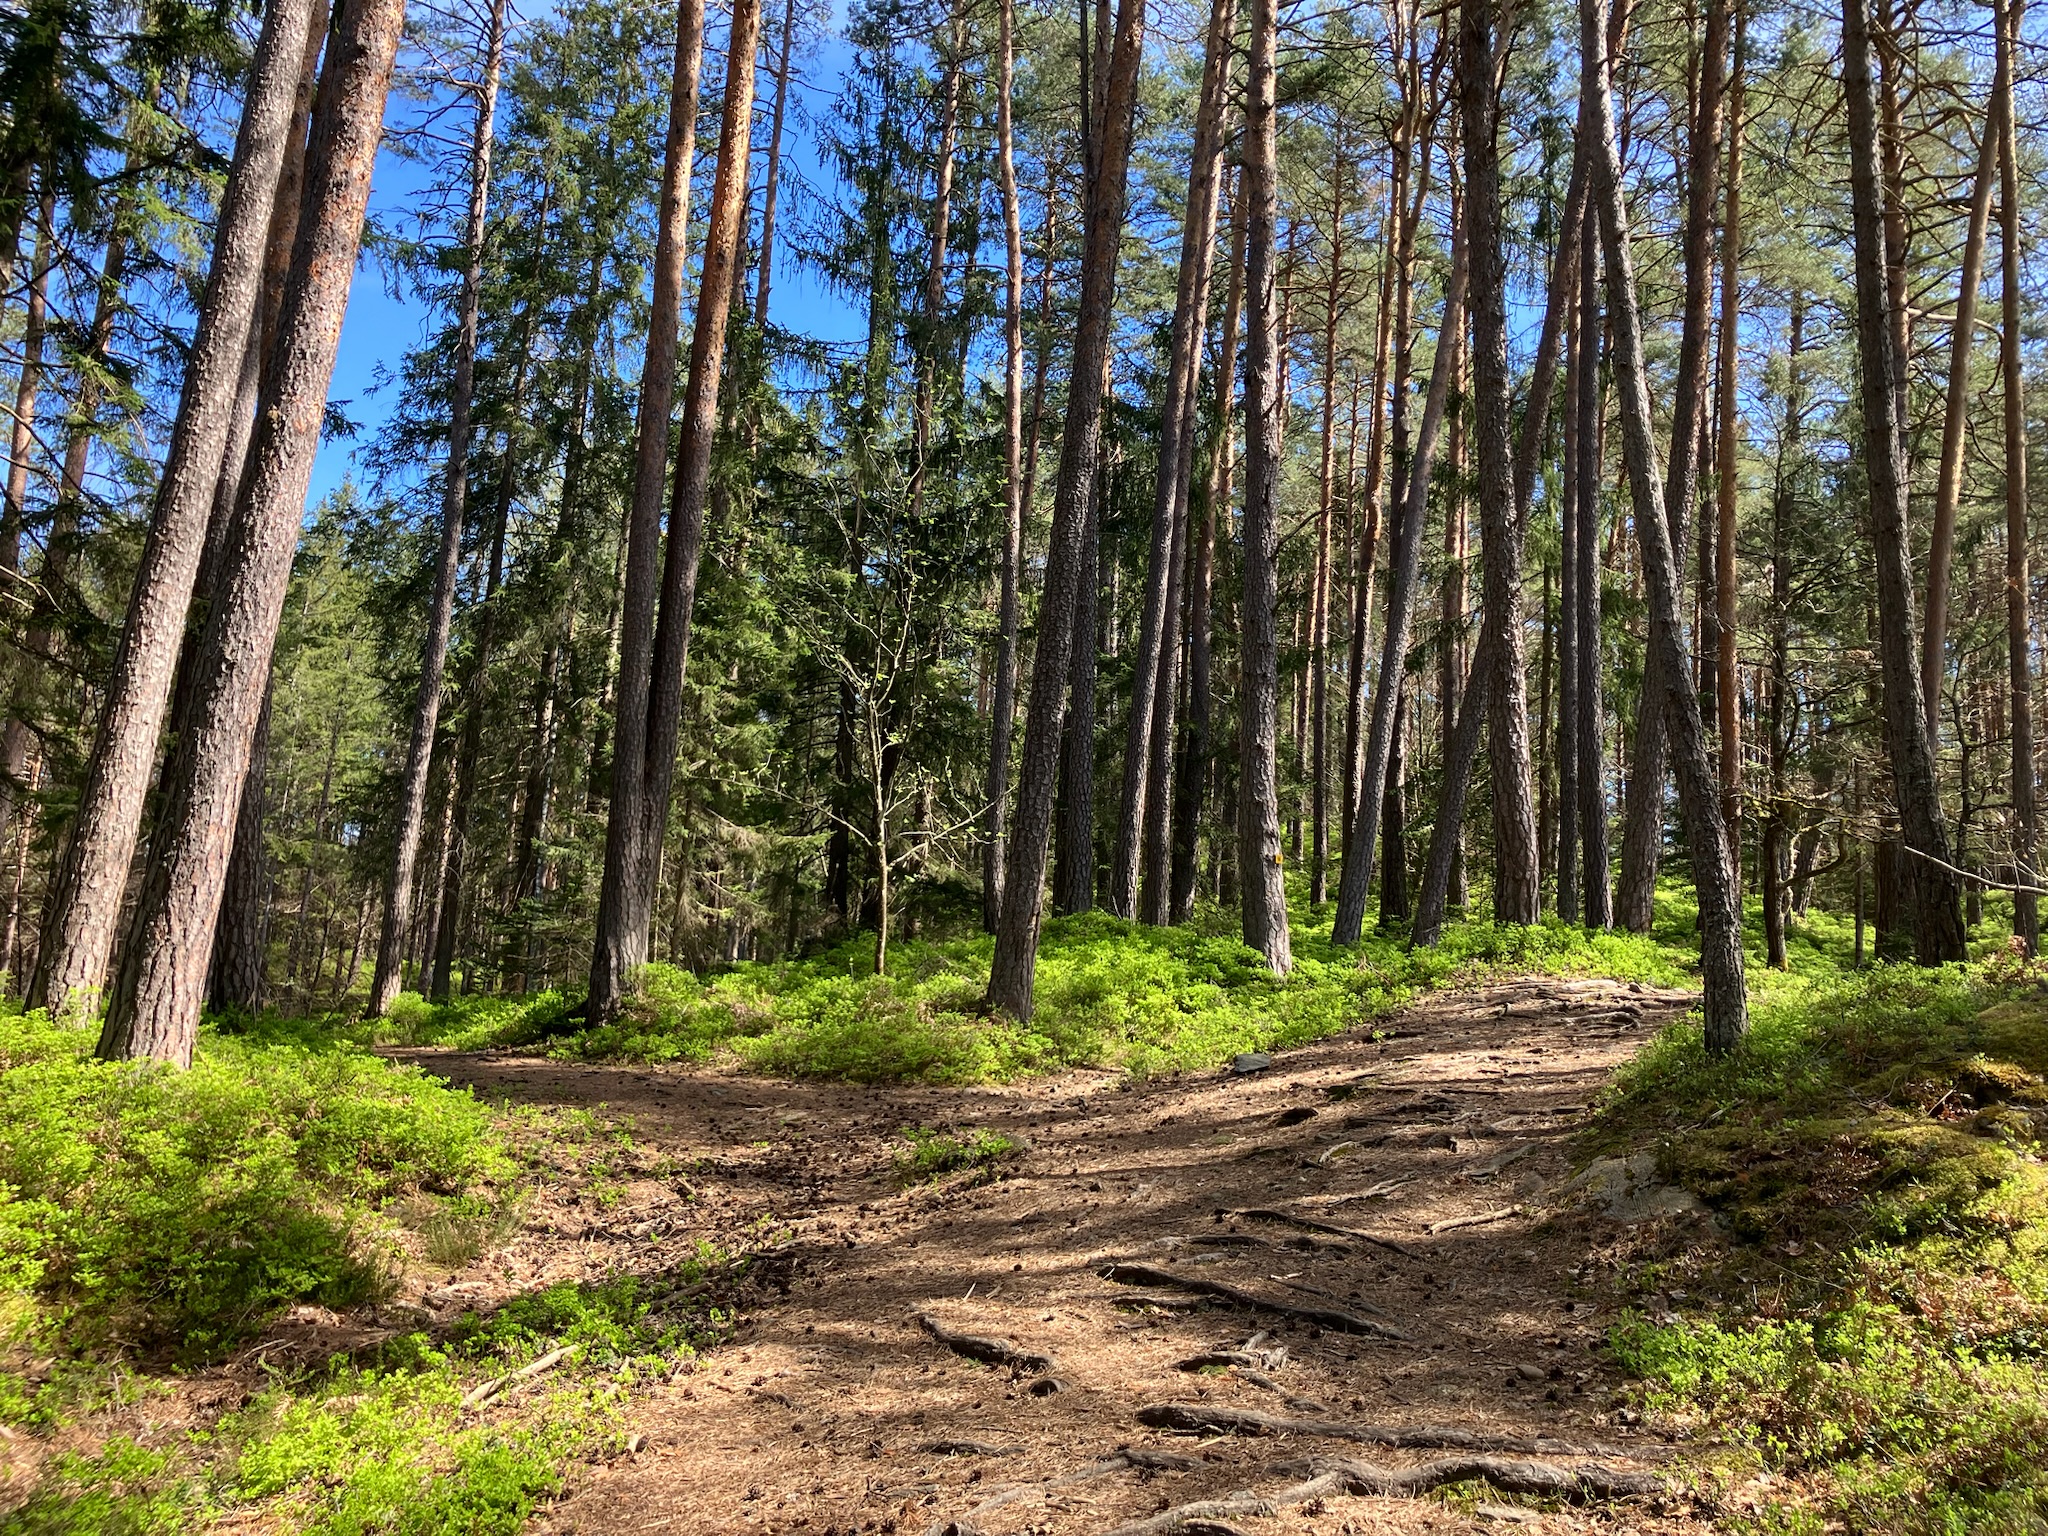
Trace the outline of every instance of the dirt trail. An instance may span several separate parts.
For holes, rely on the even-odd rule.
[[[1661,1453],[1612,1412],[1614,1382],[1594,1350],[1609,1320],[1571,1273],[1623,1230],[1596,1213],[1554,1216],[1572,1129],[1608,1073],[1690,998],[1607,982],[1530,980],[1429,997],[1394,1019],[1277,1056],[1268,1068],[1127,1084],[1112,1073],[1077,1073],[998,1088],[943,1090],[787,1083],[708,1070],[587,1067],[498,1055],[410,1052],[431,1070],[515,1101],[608,1107],[681,1173],[629,1183],[611,1209],[539,1203],[540,1241],[520,1241],[497,1260],[493,1279],[512,1287],[672,1264],[701,1239],[766,1252],[735,1342],[633,1405],[640,1452],[589,1471],[539,1525],[550,1532],[1105,1533],[1188,1503],[1300,1484],[1306,1457],[1343,1457],[1397,1470],[1466,1452],[1310,1436],[1217,1434],[1219,1410],[1378,1426],[1451,1428],[1514,1456],[1643,1474]],[[1554,1514],[1484,1502],[1469,1514],[1440,1501],[1352,1496],[1326,1484],[1276,1516],[1221,1511],[1184,1529],[1330,1533],[1483,1528],[1705,1530],[1682,1506],[1588,1504]],[[1029,1143],[1004,1179],[899,1188],[891,1161],[906,1126],[995,1128]],[[1008,1369],[961,1357],[935,1331],[1006,1339],[1051,1367]],[[1149,1427],[1139,1410],[1178,1403],[1206,1433]],[[1247,1308],[1244,1297],[1357,1320]],[[1338,1232],[1229,1212],[1276,1211]],[[1197,1355],[1231,1353],[1202,1369],[1180,1368]]]

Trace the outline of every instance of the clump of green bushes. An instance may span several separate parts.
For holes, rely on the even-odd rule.
[[[463,1091],[354,1047],[298,1031],[242,1036],[206,1032],[191,1070],[97,1061],[90,1032],[53,1023],[42,1014],[0,1015],[0,1309],[8,1337],[38,1332],[77,1348],[119,1344],[204,1357],[244,1337],[282,1306],[307,1300],[338,1307],[374,1294],[386,1271],[389,1249],[379,1238],[377,1212],[400,1194],[452,1197],[510,1179],[514,1164],[487,1108]]]

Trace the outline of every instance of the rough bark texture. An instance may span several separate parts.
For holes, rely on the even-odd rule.
[[[1917,957],[1926,965],[1961,959],[1965,949],[1957,877],[1943,866],[1950,861],[1918,668],[1906,499],[1906,472],[1894,382],[1895,342],[1885,264],[1884,195],[1877,164],[1877,107],[1871,74],[1869,21],[1864,0],[1846,0],[1843,10],[1843,87],[1846,100],[1855,244],[1859,392],[1876,574],[1885,743],[1906,855],[1900,874]]]
[[[264,15],[215,236],[215,248],[158,493],[82,785],[74,828],[46,901],[46,927],[28,999],[55,1014],[89,1012],[105,979],[206,531],[261,278],[271,211],[285,152],[307,30],[315,9],[312,0],[279,0]]]
[[[2021,0],[2006,0],[1999,39],[1998,98],[1992,110],[2001,138],[2002,362],[2006,532],[2005,563],[2011,729],[2011,789],[2014,811],[2013,854],[2016,886],[2037,885],[2038,815],[2034,763],[2034,734],[2029,652],[2031,634],[2028,547],[2028,505],[2023,354],[2021,197],[2012,83],[2022,7]],[[2030,956],[2039,952],[2038,896],[2030,890],[2015,892],[2014,928]]]
[[[1494,633],[1493,663],[1483,680],[1487,692],[1494,843],[1494,917],[1499,922],[1530,924],[1540,918],[1540,879],[1532,785],[1520,596],[1522,531],[1514,504],[1510,451],[1505,269],[1500,236],[1500,180],[1493,19],[1490,0],[1463,0],[1460,17],[1461,96],[1472,342],[1474,439],[1483,544],[1482,597],[1486,623]]]
[[[588,998],[590,1019],[598,1023],[616,1014],[639,966],[647,960],[659,850],[646,847],[643,767],[648,743],[647,701],[653,665],[653,632],[662,535],[661,526],[681,319],[682,289],[695,141],[704,20],[703,0],[681,0],[678,13],[658,231],[637,419],[633,489],[627,514],[626,547],[619,615],[619,645],[609,817]]]
[[[1597,310],[1590,320],[1575,294],[1569,305],[1573,313],[1564,382],[1562,501],[1560,521],[1560,594],[1558,628],[1560,676],[1557,752],[1559,811],[1556,913],[1561,920],[1574,924],[1580,918],[1580,796],[1578,748],[1580,735],[1579,601],[1580,445],[1583,431],[1581,386],[1585,339],[1598,334]]]
[[[211,606],[200,648],[191,729],[180,738],[165,776],[166,805],[98,1048],[104,1057],[191,1061],[218,910],[234,831],[355,264],[404,8],[402,0],[347,0],[337,15],[307,156],[304,205],[247,472],[237,503],[222,587]],[[286,97],[297,76],[298,51],[288,50]],[[303,39],[304,12],[298,12],[292,41]]]
[[[1219,526],[1227,526],[1233,465],[1232,400],[1237,374],[1237,357],[1242,305],[1245,244],[1244,205],[1241,194],[1233,199],[1231,252],[1222,332],[1219,340],[1214,434],[1200,521],[1195,526],[1189,563],[1188,646],[1188,707],[1181,748],[1181,765],[1174,779],[1174,814],[1170,920],[1176,924],[1186,923],[1193,915],[1198,837],[1207,786],[1212,743],[1212,600]]]
[[[1665,695],[1665,724],[1687,824],[1700,913],[1704,1027],[1709,1051],[1730,1051],[1747,1030],[1740,903],[1690,666],[1679,625],[1680,576],[1658,478],[1640,318],[1606,66],[1607,0],[1582,0],[1581,23],[1583,127],[1591,129],[1592,182],[1605,256],[1612,356],[1626,466],[1650,612],[1652,645],[1661,658]]]
[[[1119,8],[1092,161],[1097,168],[1088,189],[1080,297],[1031,692],[1020,756],[1018,791],[1009,845],[1002,914],[996,936],[988,1001],[1021,1020],[1029,1020],[1067,673],[1074,641],[1073,620],[1082,569],[1088,509],[1098,456],[1103,377],[1113,315],[1116,257],[1123,229],[1127,169],[1144,25],[1144,0],[1124,0]]]
[[[406,760],[402,779],[392,865],[387,877],[382,927],[368,1005],[370,1016],[380,1016],[397,996],[402,980],[402,943],[410,919],[413,873],[425,811],[427,778],[437,732],[465,521],[477,335],[483,280],[483,251],[496,101],[504,50],[505,0],[493,0],[487,24],[484,75],[479,85],[470,154],[470,187],[464,239],[465,262],[460,296],[441,510],[441,531]]]
[[[1454,348],[1440,341],[1433,365],[1412,463],[1405,470],[1405,496],[1396,508],[1388,563],[1387,608],[1366,748],[1354,798],[1352,852],[1342,867],[1333,931],[1334,942],[1348,944],[1359,941],[1372,873],[1400,690],[1413,616],[1428,488],[1454,364]],[[1452,266],[1440,336],[1449,337],[1462,327],[1466,271],[1463,231],[1454,231]]]
[[[26,497],[29,462],[34,448],[37,401],[42,373],[49,275],[53,261],[52,236],[55,196],[52,188],[41,199],[21,348],[3,503],[0,507],[0,574],[11,577],[19,573],[26,518]],[[6,844],[18,795],[23,791],[32,737],[26,714],[29,675],[39,669],[31,646],[31,655],[16,657],[15,667],[19,669],[6,701],[4,726],[0,726],[0,847]]]
[[[1701,43],[1698,98],[1689,138],[1684,237],[1684,289],[1679,354],[1672,395],[1672,439],[1662,498],[1669,520],[1670,543],[1682,563],[1686,529],[1695,494],[1706,391],[1707,343],[1713,300],[1713,249],[1730,0],[1708,0]],[[1654,649],[1646,659],[1625,808],[1620,875],[1616,897],[1616,921],[1629,932],[1648,932],[1663,833],[1665,781],[1670,765],[1661,701],[1668,684],[1656,671],[1660,663]]]
[[[1174,359],[1161,448],[1162,481],[1170,461],[1171,483],[1161,487],[1162,498],[1170,496],[1169,565],[1157,646],[1142,801],[1141,915],[1148,924],[1165,924],[1171,916],[1171,788],[1182,653],[1180,626],[1189,561],[1187,532],[1193,476],[1202,352],[1213,272],[1221,177],[1222,121],[1227,99],[1236,11],[1235,0],[1213,0],[1186,218],[1172,350]]]
[[[1283,388],[1277,288],[1276,0],[1252,0],[1244,141],[1249,339],[1246,374],[1246,467],[1243,524],[1239,766],[1241,775],[1238,835],[1243,937],[1247,945],[1260,951],[1277,973],[1286,974],[1292,963],[1281,841],[1277,751],[1278,658],[1277,590],[1278,502],[1281,442],[1287,398]]]
[[[1740,868],[1742,801],[1742,737],[1737,620],[1737,521],[1739,488],[1737,463],[1742,421],[1738,409],[1738,344],[1740,315],[1741,181],[1743,141],[1743,52],[1746,44],[1747,12],[1742,9],[1736,20],[1734,52],[1727,93],[1727,165],[1722,236],[1721,303],[1718,367],[1715,488],[1716,498],[1715,586],[1717,654],[1715,660],[1720,775],[1729,840]]]
[[[984,791],[987,802],[982,903],[984,929],[995,931],[1005,877],[1005,835],[1010,753],[1014,724],[1020,612],[1019,580],[1023,521],[1023,267],[1021,210],[1015,171],[1013,108],[1014,80],[1014,0],[999,0],[999,76],[997,102],[998,177],[1004,216],[1006,247],[1004,327],[1004,516],[999,573],[997,657],[991,704],[990,749]]]
[[[1608,814],[1602,729],[1605,717],[1603,631],[1599,515],[1604,411],[1600,371],[1599,276],[1597,223],[1590,210],[1583,222],[1579,274],[1584,354],[1579,379],[1580,419],[1576,557],[1579,648],[1579,829],[1583,844],[1581,891],[1584,922],[1590,928],[1605,930],[1612,926]]]

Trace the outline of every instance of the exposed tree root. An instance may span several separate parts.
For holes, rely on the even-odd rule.
[[[966,1455],[998,1457],[1024,1453],[1026,1447],[1020,1444],[998,1444],[968,1439],[949,1439],[926,1440],[916,1447],[920,1452],[947,1456]]]
[[[1355,1229],[1328,1223],[1287,1212],[1263,1208],[1218,1211],[1219,1216],[1277,1223],[1358,1241],[1380,1247],[1412,1259],[1423,1257],[1396,1242]]]
[[[928,1313],[918,1313],[917,1319],[926,1332],[937,1342],[958,1354],[984,1363],[1006,1367],[1022,1375],[1049,1373],[1056,1367],[1052,1357],[1027,1351],[1008,1339],[975,1335],[951,1330]]]
[[[1337,1331],[1373,1335],[1403,1341],[1407,1336],[1388,1324],[1378,1323],[1343,1310],[1302,1306],[1251,1293],[1219,1281],[1176,1273],[1149,1265],[1124,1263],[1110,1266],[1102,1272],[1103,1278],[1120,1284],[1176,1287],[1218,1298],[1246,1308],[1271,1312]]]
[[[1637,1457],[1660,1448],[1576,1443],[1548,1437],[1489,1434],[1447,1426],[1396,1426],[1361,1424],[1341,1420],[1283,1417],[1260,1412],[1206,1404],[1166,1403],[1143,1406],[1135,1417],[1149,1427],[1187,1433],[1252,1435],[1291,1435],[1344,1440],[1399,1449],[1447,1449],[1527,1455]]]
[[[1304,1480],[1263,1495],[1246,1489],[1220,1498],[1188,1503],[1115,1528],[1106,1536],[1195,1536],[1229,1518],[1271,1516],[1312,1499],[1334,1496],[1417,1498],[1454,1483],[1482,1481],[1505,1493],[1561,1498],[1581,1502],[1655,1496],[1671,1492],[1668,1483],[1653,1474],[1621,1470],[1599,1465],[1564,1467],[1548,1463],[1469,1455],[1443,1458],[1413,1467],[1386,1467],[1338,1458],[1315,1458],[1274,1468],[1277,1475],[1306,1475]]]

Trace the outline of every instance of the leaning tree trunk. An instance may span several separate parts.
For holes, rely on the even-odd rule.
[[[2002,363],[2006,533],[2006,590],[2011,730],[2011,792],[2014,809],[2013,855],[2016,887],[2037,886],[2038,811],[2033,754],[2033,720],[2029,652],[2031,634],[2028,547],[2029,519],[2022,341],[2020,187],[2012,82],[2023,0],[2006,0],[2000,35],[1997,99],[1992,110],[2001,137]],[[2014,896],[2014,928],[2030,957],[2039,949],[2038,894],[2022,888]]]
[[[1532,499],[1537,465],[1544,442],[1565,311],[1580,266],[1579,243],[1570,233],[1579,228],[1588,206],[1590,171],[1585,153],[1586,129],[1582,111],[1578,149],[1575,153],[1532,372],[1532,383],[1516,447],[1513,475],[1516,522],[1525,525]],[[1488,688],[1468,687],[1444,756],[1442,793],[1417,899],[1411,943],[1428,948],[1439,941],[1458,851],[1466,797],[1486,715]],[[1493,664],[1495,644],[1491,628],[1483,630],[1470,667],[1474,679],[1483,679]]]
[[[1617,386],[1623,449],[1650,613],[1651,643],[1660,661],[1665,697],[1665,728],[1677,774],[1682,812],[1686,818],[1701,922],[1704,1031],[1709,1051],[1731,1051],[1747,1030],[1740,905],[1731,850],[1725,837],[1713,768],[1708,759],[1698,697],[1679,625],[1680,574],[1658,479],[1641,325],[1605,57],[1607,0],[1581,0],[1582,127],[1589,127],[1593,198],[1601,225],[1606,267],[1613,369]]]
[[[649,725],[645,710],[652,669],[653,632],[682,298],[703,38],[704,0],[681,0],[678,10],[660,208],[636,431],[633,481],[625,528],[626,549],[620,597],[610,805],[588,998],[588,1012],[593,1024],[614,1017],[631,984],[631,976],[648,958],[655,876],[639,831],[648,815],[641,798]]]
[[[1420,569],[1421,541],[1437,441],[1449,395],[1455,349],[1449,342],[1464,325],[1464,296],[1467,280],[1465,233],[1462,225],[1453,229],[1452,264],[1438,342],[1412,461],[1405,467],[1404,496],[1394,509],[1388,570],[1387,599],[1378,673],[1363,757],[1352,793],[1352,847],[1341,869],[1337,906],[1333,922],[1333,942],[1353,944],[1360,938],[1372,873]]]
[[[1885,259],[1884,195],[1877,163],[1877,107],[1871,75],[1869,21],[1864,0],[1846,0],[1843,10],[1843,82],[1847,111],[1854,230],[1859,386],[1877,585],[1879,648],[1882,672],[1884,731],[1905,852],[1902,892],[1921,964],[1963,959],[1965,951],[1958,882],[1951,863],[1918,667],[1908,529],[1906,471],[1894,379],[1897,364]]]
[[[1251,0],[1244,148],[1249,326],[1245,408],[1247,432],[1243,528],[1239,764],[1241,779],[1238,835],[1243,937],[1246,944],[1262,953],[1274,971],[1285,975],[1292,963],[1281,839],[1277,752],[1278,661],[1277,588],[1278,503],[1281,443],[1287,399],[1282,386],[1277,281],[1276,0]]]
[[[1500,233],[1501,201],[1493,24],[1490,0],[1461,0],[1460,71],[1473,367],[1475,452],[1483,539],[1482,597],[1486,624],[1495,636],[1492,665],[1482,681],[1487,690],[1494,846],[1494,915],[1497,922],[1531,924],[1540,918],[1540,869],[1533,804],[1520,591],[1523,538],[1511,478],[1505,272]]]
[[[1688,521],[1695,494],[1706,389],[1707,340],[1712,310],[1712,268],[1723,94],[1730,0],[1708,0],[1701,44],[1698,101],[1690,131],[1686,188],[1687,211],[1683,237],[1684,285],[1680,345],[1672,399],[1672,444],[1663,493],[1675,555],[1683,562]],[[1668,753],[1662,701],[1668,682],[1659,675],[1656,647],[1646,657],[1624,816],[1620,874],[1616,894],[1616,921],[1629,932],[1649,932],[1663,830]]]
[[[999,578],[997,661],[991,706],[991,736],[985,788],[986,810],[982,908],[984,929],[995,931],[1005,877],[1004,842],[1010,754],[1014,723],[1020,613],[1019,579],[1023,524],[1023,358],[1022,303],[1024,277],[1020,202],[1015,171],[1013,107],[1014,83],[1014,0],[999,0],[999,76],[997,104],[998,173],[1006,236],[1006,270],[1004,323],[1004,516]]]
[[[1058,764],[1067,676],[1075,637],[1073,627],[1100,436],[1101,407],[1114,304],[1116,264],[1124,223],[1126,178],[1143,38],[1144,0],[1121,0],[1104,91],[1104,111],[1095,117],[1095,173],[1088,189],[1080,295],[1051,534],[1040,605],[1039,632],[1020,760],[1018,790],[1006,861],[1006,878],[987,1001],[1023,1022],[1030,1019],[1054,787]]]
[[[483,252],[497,92],[503,57],[505,0],[493,0],[489,16],[484,77],[479,87],[471,148],[469,198],[464,240],[465,255],[450,401],[449,440],[442,495],[441,530],[408,748],[402,779],[392,862],[387,877],[383,921],[367,1011],[376,1017],[388,1010],[402,983],[402,945],[410,919],[413,873],[425,811],[427,780],[437,732],[465,521],[477,334],[483,279]]]
[[[728,319],[736,288],[746,219],[756,49],[760,27],[760,0],[737,0],[732,15],[718,152],[686,383],[659,606],[639,693],[629,695],[622,671],[619,716],[635,715],[645,729],[635,732],[640,752],[631,754],[623,729],[615,749],[614,788],[600,901],[600,933],[593,954],[588,1013],[593,1021],[616,1016],[631,975],[623,962],[631,953],[646,957],[650,925],[643,919],[626,948],[619,928],[603,922],[637,910],[642,919],[651,917],[651,900],[667,825],[697,580]],[[623,828],[616,825],[636,811],[638,823]],[[625,775],[634,781],[623,797],[618,786]],[[635,893],[628,884],[636,878],[644,882]]]
[[[190,1064],[232,833],[264,693],[358,249],[404,9],[403,0],[346,0],[337,15],[307,156],[304,205],[266,389],[230,536],[222,586],[211,605],[201,645],[191,727],[180,739],[165,777],[166,805],[99,1043],[102,1057],[147,1057]],[[297,53],[285,74],[295,82]]]
[[[278,0],[265,12],[216,230],[214,254],[149,528],[79,795],[72,833],[46,901],[45,931],[28,1000],[56,1014],[88,1012],[105,981],[205,536],[261,277],[272,206],[287,143],[307,31],[317,12],[313,0]]]

